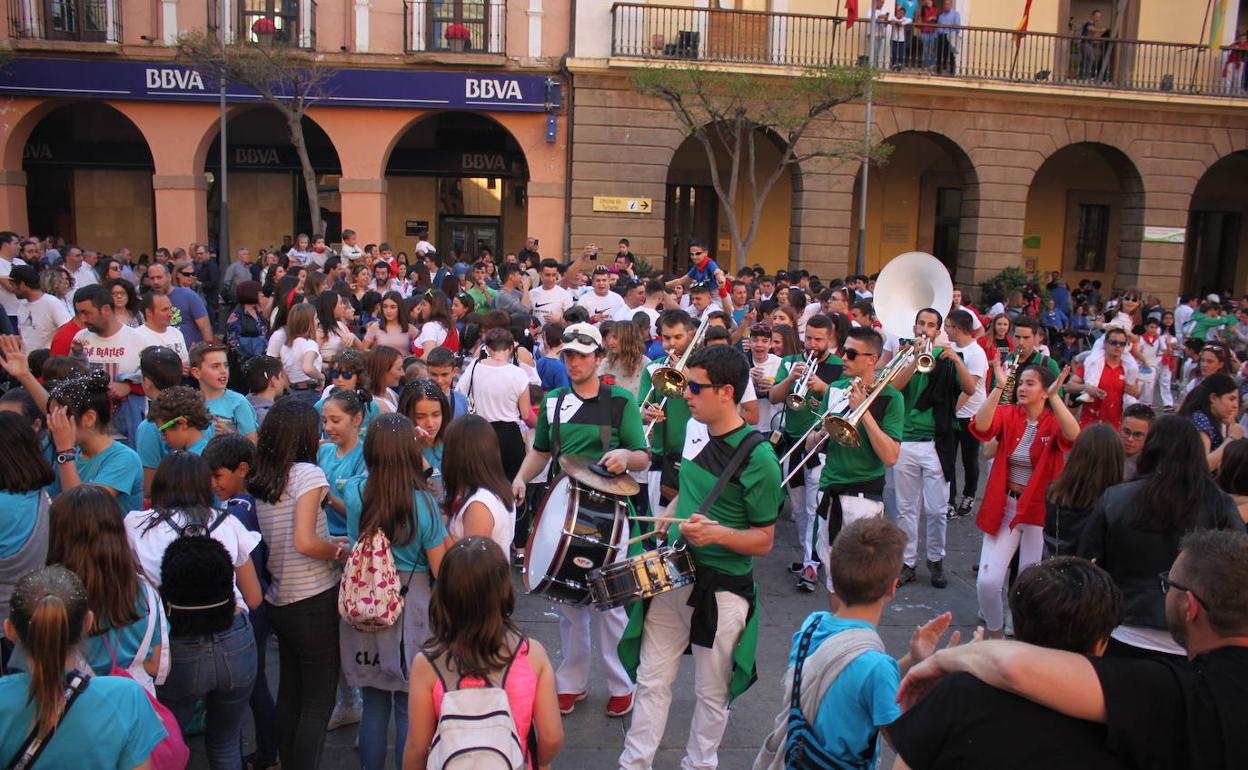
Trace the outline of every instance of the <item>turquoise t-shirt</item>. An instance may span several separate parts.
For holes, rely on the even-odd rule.
[[[397,571],[402,572],[428,572],[429,566],[426,551],[441,544],[449,534],[431,495],[418,491],[413,491],[413,500],[416,516],[415,534],[410,543],[400,546],[394,545],[392,549]],[[347,513],[347,536],[352,544],[359,539],[362,508],[362,496],[368,474],[362,474],[346,481],[343,497]]]
[[[98,676],[93,678],[68,712],[37,762],[36,768],[90,768],[128,770],[146,762],[155,746],[168,735],[141,685],[125,677]],[[29,733],[35,711],[29,697],[30,674],[16,673],[0,678],[0,756],[7,760],[15,755]]]
[[[35,527],[40,499],[44,489],[21,493],[0,492],[0,522],[0,559],[8,558],[19,552],[29,539]]]
[[[318,450],[317,464],[325,473],[331,494],[342,498],[344,485],[347,480],[364,472],[365,468],[362,451],[364,442],[360,440],[353,449],[341,457],[337,455],[338,447],[331,443],[322,444]],[[331,535],[340,536],[347,534],[346,519],[326,504],[325,509],[328,527]]]
[[[158,467],[162,459],[174,450],[165,442],[157,426],[149,420],[144,420],[139,426],[137,431],[135,445],[144,469],[154,469]],[[187,451],[201,456],[209,441],[215,436],[216,424],[214,420],[202,433],[202,438],[197,442],[189,447]]]
[[[258,422],[255,410],[242,394],[227,389],[222,395],[217,398],[205,401],[210,415],[226,420],[236,433],[246,435],[256,433],[258,429]]]
[[[376,417],[380,415],[380,409],[377,401],[375,400],[369,402],[365,408],[360,430],[361,443],[366,436],[368,428],[371,423]],[[323,406],[328,399],[327,397],[320,400],[313,406],[319,415],[323,415]],[[323,438],[325,433],[322,433]]]
[[[86,458],[80,455],[76,461],[77,471],[82,482],[106,487],[118,492],[118,501],[123,515],[134,510],[143,510],[143,467],[138,453],[115,439],[108,448],[91,458]]]
[[[852,661],[830,686],[812,723],[813,731],[820,747],[842,761],[848,766],[859,766],[862,757],[872,753],[871,768],[878,763],[878,729],[890,724],[901,715],[895,698],[900,684],[900,667],[891,656],[870,649]],[[816,612],[808,617],[794,636],[788,664],[794,666],[801,636],[812,623],[817,625],[808,655],[813,654],[823,642],[833,635],[852,628],[875,629],[865,621],[843,620],[828,612]]]

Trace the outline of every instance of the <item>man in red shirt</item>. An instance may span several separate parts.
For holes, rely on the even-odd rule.
[[[1121,427],[1124,393],[1138,398],[1140,389],[1134,375],[1128,375],[1123,359],[1128,342],[1127,332],[1119,328],[1111,328],[1106,332],[1104,340],[1104,360],[1099,376],[1088,366],[1080,366],[1068,385],[1066,390],[1076,393],[1086,393],[1095,399],[1084,404],[1080,418],[1080,428],[1103,421],[1116,429]],[[1095,382],[1085,381],[1096,378]]]

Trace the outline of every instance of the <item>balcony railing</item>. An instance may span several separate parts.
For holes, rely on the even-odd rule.
[[[409,53],[440,52],[505,54],[505,0],[405,0],[404,31],[405,51]]]
[[[1239,55],[1248,57],[1248,51],[1212,50],[1206,46],[1079,36],[974,27],[915,26],[900,43],[891,41],[897,27],[881,24],[876,29],[874,56],[868,50],[868,22],[860,18],[851,28],[839,17],[618,3],[613,6],[612,55],[618,57],[800,67],[866,63],[910,75],[1053,84],[1069,87],[1226,96],[1246,96]]]
[[[122,20],[116,0],[8,0],[9,36],[14,39],[79,41],[86,42],[120,43],[122,39]]]
[[[207,0],[209,34],[215,35],[223,32],[230,41],[263,44],[275,44],[288,45],[309,50],[316,50],[316,29],[317,7],[316,0],[227,0],[231,24],[223,31],[219,22],[220,10],[220,0]]]

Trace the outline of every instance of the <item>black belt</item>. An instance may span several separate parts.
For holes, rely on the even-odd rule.
[[[320,387],[319,383],[314,381],[309,380],[301,383],[291,383],[289,387],[293,390],[314,390]]]

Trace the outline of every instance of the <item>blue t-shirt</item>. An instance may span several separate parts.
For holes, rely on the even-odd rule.
[[[258,432],[258,422],[255,409],[242,394],[228,389],[220,396],[205,402],[211,416],[227,421],[236,432],[244,436]]]
[[[88,637],[80,647],[84,658],[97,675],[105,675],[111,670],[114,651],[118,666],[128,668],[134,661],[147,630],[150,610],[141,577],[134,607],[138,616],[137,620],[119,629],[110,629],[101,634]],[[149,657],[153,646],[166,644],[168,628],[162,617],[158,617],[148,649]]]
[[[707,260],[705,266],[700,268],[695,265],[691,266],[686,276],[691,278],[694,283],[708,283],[712,289],[717,289],[718,286],[715,274],[720,269],[717,263],[713,260]]]
[[[23,493],[12,493],[0,490],[0,525],[0,559],[8,558],[19,552],[29,539],[36,525],[40,498],[44,490],[40,489]]]
[[[812,723],[812,728],[821,748],[844,761],[847,766],[856,766],[864,755],[873,754],[872,767],[878,762],[877,740],[879,728],[890,724],[901,715],[895,698],[900,684],[900,667],[891,656],[870,649],[851,662],[830,686]],[[824,641],[839,632],[854,628],[875,629],[872,625],[864,621],[840,619],[828,612],[816,612],[809,616],[795,635],[788,663],[794,666],[800,637],[812,623],[817,625],[808,654],[813,654]]]
[[[172,453],[173,449],[167,444],[155,423],[145,419],[139,426],[136,438],[136,448],[144,469],[156,469],[165,456]],[[186,450],[200,456],[215,433],[216,422],[212,422],[202,433],[202,438]]]
[[[364,472],[363,447],[364,442],[360,439],[352,450],[342,456],[338,456],[338,447],[331,443],[322,444],[318,450],[317,464],[325,473],[330,493],[341,498],[346,481]],[[330,535],[339,536],[347,535],[347,521],[326,503],[325,510],[327,523]]]
[[[561,359],[547,356],[540,356],[535,363],[535,367],[538,373],[542,389],[546,391],[550,391],[560,387],[571,387],[565,364]]]
[[[452,418],[466,415],[469,412],[467,398],[465,394],[453,388],[448,399],[451,403],[453,413]]]
[[[194,344],[203,341],[203,337],[195,321],[207,315],[207,308],[203,299],[196,293],[189,289],[180,287],[172,290],[168,296],[172,305],[172,318],[171,325],[177,326],[182,333],[188,350]]]
[[[168,735],[142,687],[136,681],[122,677],[99,676],[93,678],[66,715],[35,766],[36,770],[47,768],[113,768],[129,770],[147,761],[154,747]],[[35,711],[28,697],[30,681],[29,673],[16,673],[0,678],[0,756],[7,760],[15,755],[29,733]]]
[[[224,503],[223,508],[227,513],[236,517],[249,531],[261,533],[254,497],[245,492],[240,495],[229,499]],[[260,584],[263,593],[267,591],[270,582],[267,567],[268,546],[263,538],[250,553]]]
[[[364,410],[364,414],[360,429],[360,439],[362,443],[367,434],[368,427],[375,418],[380,415],[380,408],[377,400],[371,400]],[[329,397],[323,397],[313,406],[318,414],[323,416],[323,407]],[[322,437],[325,437],[323,430]]]
[[[448,533],[432,495],[417,490],[412,493],[416,517],[415,535],[410,542],[401,546],[393,545],[392,550],[398,572],[428,572],[429,566],[426,551],[439,545],[444,541]],[[362,508],[362,497],[368,474],[362,474],[346,481],[343,498],[347,512],[347,537],[353,544],[359,539]]]
[[[113,441],[109,447],[92,458],[85,458],[80,454],[76,461],[77,471],[82,482],[106,487],[118,493],[118,501],[123,515],[133,510],[143,510],[143,467],[138,453],[118,441]]]

